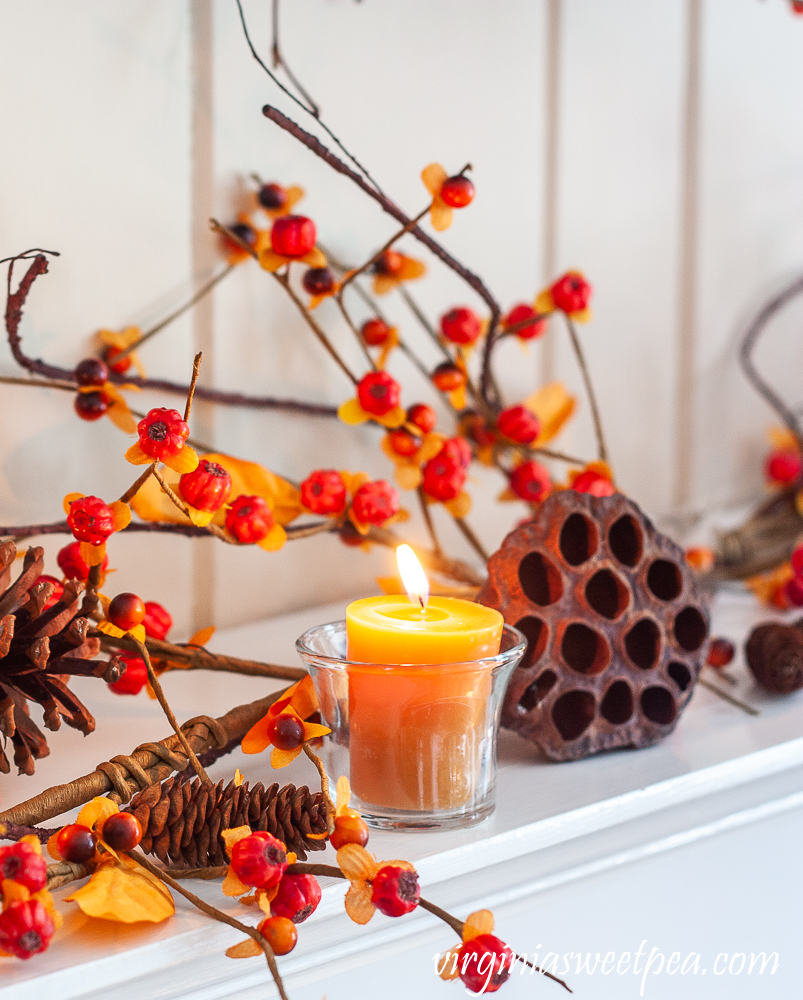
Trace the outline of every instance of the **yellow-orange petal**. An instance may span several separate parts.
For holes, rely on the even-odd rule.
[[[472,503],[470,495],[466,491],[462,491],[458,496],[450,500],[444,502],[444,506],[455,518],[463,518],[467,516],[471,509]]]
[[[589,307],[575,312],[570,314],[571,319],[578,323],[586,323],[590,321],[592,317],[592,313]]]
[[[81,493],[68,493],[63,500],[63,508],[66,514],[70,514],[70,507],[73,502],[84,497],[85,495]]]
[[[104,634],[117,638],[121,638],[126,634],[125,631],[119,628],[109,621],[104,619],[97,623],[96,628]]]
[[[137,465],[153,464],[154,460],[151,456],[145,455],[138,441],[129,447],[125,454],[125,458],[129,463]]]
[[[232,850],[236,843],[245,838],[251,835],[252,832],[249,826],[243,825],[235,828],[227,828],[221,831],[220,835],[224,841],[228,856],[231,857]]]
[[[447,172],[441,164],[434,162],[427,165],[421,172],[421,178],[428,191],[434,196],[439,196],[443,183],[447,180],[448,176]]]
[[[272,273],[276,272],[281,267],[289,262],[289,259],[276,253],[272,248],[265,248],[259,254],[259,262],[262,268]]]
[[[521,498],[514,493],[508,486],[505,489],[501,491],[497,497],[497,500],[501,502],[508,502],[519,501]]]
[[[253,754],[263,752],[270,744],[270,740],[268,736],[268,726],[274,715],[269,713],[252,726],[243,738],[241,745],[242,753],[249,754]]]
[[[547,315],[555,311],[555,307],[550,287],[541,291],[536,298],[533,304],[533,308],[535,312],[541,315]]]
[[[0,883],[0,891],[2,892],[4,908],[15,902],[25,902],[31,898],[30,890],[21,883],[10,879],[3,879]]]
[[[392,275],[378,274],[374,276],[372,287],[375,295],[384,295],[396,288],[399,282],[398,278]]]
[[[446,394],[450,404],[455,410],[463,410],[466,406],[466,390],[464,386],[462,386],[457,389],[450,391]]]
[[[430,210],[430,220],[433,227],[436,231],[441,232],[446,230],[451,226],[453,219],[453,209],[444,203],[439,196],[434,198]]]
[[[304,736],[303,738],[305,742],[324,736],[332,732],[329,727],[314,723],[304,723],[303,728]]]
[[[327,263],[326,257],[318,247],[314,247],[310,252],[303,256],[300,260],[302,262],[313,268],[321,268],[326,267]]]
[[[208,511],[200,510],[189,505],[187,508],[190,519],[194,525],[201,527],[205,527],[211,522],[217,511]]]
[[[399,345],[399,338],[397,328],[390,327],[388,335],[381,349],[377,358],[377,368],[381,370],[385,368],[388,359],[393,350]]]
[[[340,848],[337,852],[337,862],[343,873],[351,882],[373,878],[379,868],[375,858],[363,847],[357,844],[349,843]]]
[[[546,444],[556,436],[574,413],[576,406],[576,398],[569,394],[564,384],[560,382],[553,382],[545,385],[528,397],[522,404],[538,417],[541,427],[539,435],[534,443],[536,447]]]
[[[462,938],[464,942],[485,934],[492,934],[494,927],[494,918],[492,912],[486,909],[482,909],[471,913],[466,919],[463,929]]]
[[[363,485],[371,481],[370,476],[366,473],[361,471],[353,473],[348,470],[339,470],[341,477],[348,492],[352,495]]]
[[[258,546],[266,551],[278,551],[283,547],[287,540],[287,534],[285,530],[281,525],[274,523],[265,538],[258,542]]]
[[[98,796],[93,799],[81,809],[74,823],[89,827],[90,829],[101,826],[106,819],[119,812],[119,808],[115,802],[108,798],[102,796]]]
[[[368,535],[371,525],[361,521],[357,518],[352,509],[349,509],[348,517],[355,529],[362,535]]]
[[[375,912],[375,908],[371,900],[371,890],[364,884],[357,885],[352,884],[346,894],[344,904],[347,915],[356,923],[360,925],[368,924]]]
[[[318,699],[311,676],[307,675],[287,692],[290,697],[290,703],[301,719],[307,719],[319,709]]]
[[[361,424],[371,419],[372,415],[366,412],[359,402],[358,398],[355,397],[343,403],[338,409],[338,417],[343,423],[353,426]]]
[[[194,472],[200,462],[197,454],[191,446],[184,445],[177,455],[167,457],[162,460],[165,465],[180,475]]]
[[[272,768],[279,769],[289,765],[301,752],[300,746],[292,750],[284,750],[274,747],[271,753],[270,761]]]
[[[90,566],[101,565],[105,556],[105,542],[97,546],[84,542],[80,542],[80,554],[85,563]]]
[[[401,281],[406,281],[413,280],[422,276],[426,273],[426,267],[423,262],[403,255],[402,263],[396,277]]]
[[[289,214],[294,206],[304,197],[305,191],[302,187],[293,185],[285,189],[286,200],[282,210],[283,214]]]
[[[63,859],[58,849],[57,843],[59,830],[48,839],[46,847],[49,854],[52,859],[57,862],[62,861]]]
[[[460,946],[456,946],[446,951],[443,955],[438,957],[436,970],[440,978],[445,981],[451,981],[458,977],[460,972],[457,957],[460,951]]]
[[[137,427],[137,422],[130,410],[125,400],[119,394],[115,394],[115,398],[110,399],[108,407],[106,411],[106,415],[112,422],[116,426],[125,433],[130,434],[136,433]],[[109,396],[108,390],[104,393]]]
[[[373,419],[382,425],[388,428],[393,429],[397,428],[404,424],[406,420],[406,411],[401,407],[396,407],[385,414],[380,416],[373,415]]]
[[[144,644],[146,640],[146,634],[144,626],[145,625],[139,624],[128,630],[128,634],[140,642]]]
[[[260,956],[264,954],[260,945],[252,938],[248,937],[243,941],[228,948],[225,953],[227,957],[234,959],[239,959]]]
[[[398,463],[395,469],[394,478],[401,489],[408,490],[413,490],[418,488],[422,481],[423,476],[420,468],[415,463]]]
[[[127,503],[120,501],[115,501],[109,504],[113,514],[114,531],[122,531],[131,523],[131,509]]]
[[[418,451],[415,456],[416,461],[423,464],[433,458],[440,452],[446,440],[445,435],[438,433],[430,433],[425,436]]]
[[[348,806],[351,794],[349,779],[345,775],[341,775],[338,779],[336,785],[336,815],[340,815]]]

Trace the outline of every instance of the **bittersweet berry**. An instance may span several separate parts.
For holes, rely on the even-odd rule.
[[[129,369],[132,363],[131,357],[127,354],[121,357],[123,353],[123,349],[114,347],[109,345],[102,350],[103,359],[111,370],[118,374],[123,374]]]
[[[314,248],[317,236],[315,224],[312,220],[306,217],[297,215],[288,215],[276,219],[271,230],[271,244],[274,251],[282,256],[290,258],[302,258]]]
[[[529,460],[518,465],[510,475],[510,489],[520,498],[529,503],[539,503],[548,496],[551,489],[551,482],[549,472],[545,467],[533,461]]]
[[[440,364],[435,368],[431,376],[433,382],[438,389],[444,392],[449,392],[454,391],[462,387],[466,384],[466,375],[456,364],[447,361]]]
[[[81,865],[94,856],[97,844],[97,838],[95,834],[89,827],[78,824],[69,824],[61,829],[57,836],[57,848],[62,860]]]
[[[333,833],[329,836],[330,842],[334,849],[338,850],[348,843],[353,843],[363,847],[369,842],[369,829],[366,823],[358,813],[350,811],[335,818]]]
[[[115,851],[124,852],[133,850],[141,841],[143,833],[140,822],[134,814],[129,812],[119,812],[110,816],[104,821],[100,834],[103,841]]]
[[[765,464],[766,477],[771,482],[781,485],[790,485],[800,478],[803,468],[803,458],[798,450],[790,449],[779,449],[770,453]]]
[[[279,750],[294,750],[301,746],[304,741],[304,723],[293,715],[285,714],[279,714],[272,719],[267,727],[267,735],[270,743]]]
[[[371,346],[381,346],[386,342],[390,334],[390,328],[385,321],[377,317],[375,317],[364,322],[361,328],[361,336],[366,345]]]
[[[592,288],[582,275],[576,272],[568,272],[556,281],[551,287],[552,300],[556,308],[568,314],[580,312],[587,308],[591,296]]]
[[[86,358],[79,363],[74,370],[74,376],[78,385],[83,387],[90,386],[101,386],[108,380],[109,374],[108,366],[102,360],[95,358]]]
[[[399,405],[400,393],[400,388],[397,382],[385,371],[367,373],[360,381],[357,388],[357,393],[360,404],[365,411],[376,416],[384,416]]]
[[[172,627],[173,621],[172,616],[160,603],[151,601],[145,601],[145,616],[142,622],[147,636],[154,639],[160,640],[164,640]]]
[[[708,666],[715,668],[721,668],[727,666],[733,659],[735,655],[735,648],[733,643],[725,637],[715,637],[710,642],[706,661]]]
[[[414,454],[419,448],[421,443],[419,438],[412,434],[404,428],[399,428],[389,433],[388,438],[389,446],[394,453],[403,457],[408,457]]]
[[[265,538],[274,524],[273,514],[267,503],[262,497],[255,495],[240,495],[232,503],[226,515],[225,524],[226,529],[242,544],[254,544]]]
[[[76,394],[73,405],[76,413],[80,418],[86,421],[91,422],[99,419],[107,412],[109,405],[107,398],[102,391],[91,391],[93,392],[80,393]]]
[[[316,909],[321,899],[321,889],[317,880],[313,875],[303,874],[292,874],[286,873],[281,879],[276,894],[271,902],[271,912],[273,916],[289,919],[295,924],[303,923]]]
[[[453,437],[445,440],[440,454],[444,457],[460,465],[465,469],[469,467],[473,457],[470,445],[463,437]]]
[[[16,957],[24,960],[47,949],[55,930],[53,920],[43,904],[37,898],[12,903],[0,915],[0,948]]]
[[[441,332],[446,339],[454,343],[464,345],[474,343],[480,335],[482,330],[482,325],[478,316],[469,307],[455,307],[441,317],[440,322]]]
[[[173,409],[155,408],[150,410],[137,426],[140,447],[145,454],[155,460],[178,455],[184,446],[189,434],[189,428],[179,412]]]
[[[466,477],[466,471],[464,466],[447,452],[443,449],[437,455],[426,463],[423,470],[422,488],[427,495],[438,502],[447,502],[455,498],[461,493]]]
[[[541,426],[538,417],[524,405],[516,405],[505,409],[500,414],[497,421],[497,425],[499,432],[510,440],[518,444],[531,444],[540,434]]]
[[[798,577],[791,578],[783,585],[782,592],[782,606],[789,608],[794,607],[803,607],[803,581]]]
[[[480,447],[493,446],[496,440],[496,436],[493,430],[486,424],[485,420],[481,414],[475,411],[469,411],[468,413],[464,413],[461,419],[461,426],[463,433]]]
[[[292,920],[282,916],[271,916],[262,921],[258,926],[259,930],[267,940],[274,954],[280,956],[290,953],[296,945],[298,936],[295,925]]]
[[[420,897],[420,891],[417,873],[394,865],[387,865],[379,870],[373,879],[371,901],[378,910],[387,916],[398,917],[410,912],[417,907]]]
[[[425,435],[434,430],[437,423],[437,416],[435,411],[430,405],[419,403],[409,407],[407,411],[407,421],[419,428]]]
[[[269,833],[257,831],[238,841],[231,850],[231,866],[234,873],[243,884],[257,888],[269,888],[277,884],[283,876],[288,864],[286,852],[284,844]]]
[[[345,509],[347,500],[345,484],[340,473],[336,470],[322,470],[314,470],[301,484],[300,488],[301,502],[309,510],[316,514],[327,516],[333,516],[342,513]]]
[[[327,267],[320,268],[311,268],[306,271],[302,279],[302,284],[305,290],[311,295],[326,295],[333,291],[336,281],[333,272]]]
[[[599,497],[609,496],[613,495],[616,491],[614,486],[609,479],[592,469],[587,469],[580,473],[575,479],[571,487],[574,491],[588,494]]]
[[[142,623],[146,613],[145,604],[138,595],[129,592],[125,592],[115,596],[109,604],[107,618],[118,628],[127,631]]]
[[[112,509],[99,498],[92,496],[84,496],[71,502],[67,520],[69,526],[75,538],[79,541],[95,545],[101,545],[114,531],[114,515]]]
[[[389,249],[382,253],[373,266],[374,273],[382,275],[393,276],[399,274],[404,265],[404,256],[397,251]]]
[[[80,550],[80,543],[76,541],[62,548],[57,555],[57,562],[65,578],[84,580],[88,578],[90,567],[82,558]],[[108,556],[105,554],[101,568],[101,573],[105,573],[108,566]]]
[[[280,185],[276,183],[266,183],[261,186],[257,194],[257,198],[261,206],[268,210],[275,211],[281,209],[287,204],[288,198],[286,190]]]
[[[523,340],[533,339],[543,334],[547,327],[547,320],[543,317],[539,318],[538,313],[528,304],[522,303],[513,307],[504,319],[504,327],[512,327],[531,319],[533,322],[528,322],[520,328],[515,331],[515,335]]]
[[[470,204],[475,195],[475,189],[473,183],[466,177],[462,175],[454,175],[443,182],[440,193],[441,198],[445,204],[453,208],[461,208]]]
[[[510,948],[497,937],[491,934],[482,934],[464,943],[458,952],[457,965],[460,979],[468,990],[475,993],[492,993],[497,991],[509,977],[515,957]]]
[[[9,879],[22,885],[33,894],[46,887],[47,879],[47,863],[41,854],[30,843],[19,842],[9,846],[0,847],[0,880]]]
[[[230,494],[232,483],[230,474],[220,464],[202,459],[194,471],[182,475],[179,481],[179,494],[194,508],[209,512],[216,511],[226,503]]]
[[[399,512],[399,498],[398,493],[387,481],[378,480],[362,485],[355,493],[352,502],[352,508],[354,515],[360,523],[380,525]]]
[[[124,669],[117,681],[112,682],[108,686],[115,694],[124,695],[137,695],[148,682],[148,676],[146,664],[142,658],[128,653],[120,653],[117,658],[122,662]]]

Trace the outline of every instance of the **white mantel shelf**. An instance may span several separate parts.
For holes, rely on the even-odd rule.
[[[760,692],[738,657],[732,669],[739,682],[733,692],[761,709],[753,719],[699,687],[670,739],[647,750],[616,752],[575,763],[549,764],[528,743],[505,731],[500,738],[496,813],[473,829],[435,833],[372,833],[370,849],[380,858],[406,857],[417,864],[424,896],[462,916],[481,905],[495,909],[500,934],[518,951],[598,952],[636,950],[643,938],[663,951],[700,952],[708,974],[648,977],[644,997],[790,997],[797,994],[803,969],[798,942],[803,894],[799,855],[803,822],[803,692],[781,700]],[[2,961],[1,1000],[101,1000],[263,998],[275,995],[262,960],[231,961],[222,952],[239,934],[209,920],[177,898],[177,916],[162,926],[127,926],[85,919],[74,904],[61,904],[66,924],[47,953],[26,963]],[[300,929],[298,949],[280,962],[292,1000],[386,997],[464,995],[459,984],[442,984],[432,972],[432,956],[454,943],[451,932],[423,910],[396,921],[378,915],[364,928],[357,928],[342,913],[343,883],[326,879],[320,909]],[[168,733],[157,705],[145,697],[116,697],[101,683],[84,680],[74,686],[97,716],[97,731],[87,739],[64,729],[50,738],[52,753],[31,778],[0,778],[0,800],[4,807],[93,769],[98,762]],[[220,633],[210,648],[257,659],[295,664],[294,640],[307,626],[343,617],[344,603]],[[164,684],[178,718],[221,713],[280,685],[232,675],[172,673]],[[238,765],[248,780],[315,785],[315,775],[303,757],[280,773],[272,772],[266,755],[247,758],[238,751],[210,768],[213,778],[229,777]],[[766,616],[746,596],[728,595],[716,599],[713,630],[740,644],[752,623]],[[780,952],[776,975],[714,977],[711,966],[718,953],[761,951]],[[578,997],[639,997],[642,976],[572,973],[566,975]],[[546,981],[516,975],[499,995],[511,1000],[535,995],[556,998],[564,992]],[[238,911],[214,883],[190,882],[193,891],[234,914]],[[329,848],[309,860],[332,861]],[[240,906],[239,915],[255,922],[255,916]]]

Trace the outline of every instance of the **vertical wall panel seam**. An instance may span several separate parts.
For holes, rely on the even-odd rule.
[[[188,0],[190,7],[191,63],[191,122],[190,183],[191,255],[193,278],[196,283],[209,275],[217,262],[208,222],[213,213],[214,189],[213,48],[213,0]],[[195,631],[215,621],[215,539],[194,541],[192,551],[192,620]],[[211,385],[214,375],[214,293],[204,298],[192,311],[193,350],[204,352],[199,382]],[[204,441],[214,442],[214,421],[212,404],[195,402],[191,420],[193,434]]]
[[[699,147],[701,64],[702,0],[688,0],[685,90],[683,116],[681,187],[679,303],[678,309],[676,414],[675,500],[680,512],[688,508],[692,500],[694,479],[696,379],[695,374],[698,241]]]
[[[558,183],[560,124],[561,25],[562,0],[546,0],[545,92],[544,197],[543,263],[544,272],[543,276],[544,284],[554,280],[557,263]],[[554,332],[550,329],[543,339],[542,356],[542,376],[545,383],[551,382],[555,377],[556,355]]]

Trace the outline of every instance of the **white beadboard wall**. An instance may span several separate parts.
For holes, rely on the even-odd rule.
[[[570,266],[584,269],[595,288],[593,323],[581,332],[598,389],[616,475],[623,488],[659,520],[760,495],[764,428],[772,416],[742,378],[735,359],[739,333],[762,301],[803,267],[803,23],[783,0],[372,0],[285,0],[281,12],[283,49],[293,70],[322,105],[324,119],[402,207],[413,214],[425,201],[419,170],[433,159],[455,169],[472,162],[478,198],[441,239],[446,247],[483,277],[504,307],[531,298],[548,278]],[[181,302],[218,264],[207,217],[233,218],[253,172],[308,189],[301,210],[315,218],[322,242],[350,261],[362,260],[393,233],[393,222],[360,192],[260,114],[270,102],[315,131],[309,120],[280,93],[248,54],[233,0],[7,1],[0,8],[0,135],[0,258],[34,245],[62,252],[31,293],[22,331],[28,352],[70,366],[83,356],[95,329],[155,321]],[[390,566],[388,552],[362,555],[327,537],[293,543],[278,554],[139,534],[112,542],[113,590],[131,589],[171,607],[178,637],[211,620],[223,627],[371,588],[374,575]],[[197,347],[205,349],[204,380],[220,387],[338,404],[351,389],[269,277],[248,263],[223,282],[206,305],[180,320],[141,352],[150,374],[184,380]],[[70,394],[4,386],[0,443],[0,524],[57,520],[62,494],[75,489],[109,498],[121,494],[134,471],[121,458],[127,442],[107,421],[87,425],[74,418]],[[299,480],[314,467],[335,465],[391,475],[374,432],[307,417],[198,406],[195,436]],[[496,369],[512,403],[552,376],[581,391],[576,367],[559,321],[544,342],[523,355],[515,343],[500,350]],[[801,302],[775,320],[758,359],[779,387],[796,401],[803,354]],[[524,509],[494,504],[500,480],[483,470],[475,475],[472,523],[488,548],[495,547]],[[454,304],[479,304],[455,276],[430,259],[430,275],[411,289],[433,318]],[[271,41],[269,0],[243,0],[253,40],[267,60]],[[360,355],[330,302],[318,314],[346,357],[359,369]],[[567,451],[591,455],[594,444],[586,405],[561,442]],[[390,298],[382,304],[429,361],[437,357],[401,303]],[[427,397],[427,387],[401,356],[391,366],[404,383],[406,401]],[[470,558],[461,537],[435,512],[446,545]],[[64,537],[45,539],[50,572]],[[177,398],[153,395],[137,405],[177,405]],[[3,346],[0,374],[20,374]],[[423,541],[423,527],[414,519],[409,533]]]

